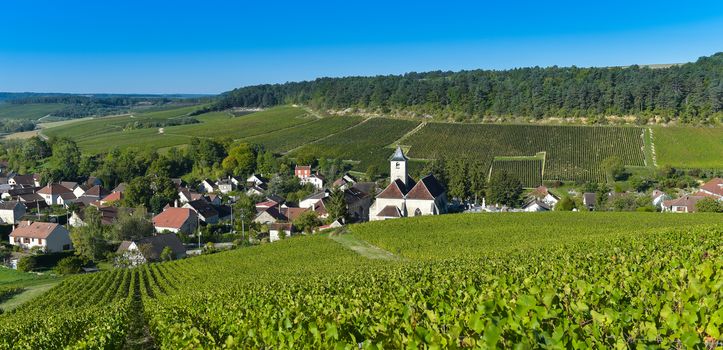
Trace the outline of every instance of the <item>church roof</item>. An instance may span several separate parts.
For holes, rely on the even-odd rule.
[[[393,217],[397,218],[401,217],[401,213],[397,207],[392,205],[388,205],[383,208],[377,215],[379,217]]]
[[[409,191],[407,195],[407,199],[419,199],[432,200],[444,193],[444,189],[437,179],[431,174],[429,174],[423,178]]]
[[[407,186],[399,178],[390,183],[376,198],[382,198],[403,199],[406,194],[414,187],[416,183],[411,177],[407,177]]]
[[[397,147],[393,155],[391,156],[390,161],[407,161],[408,159],[404,154],[404,153],[399,145]]]

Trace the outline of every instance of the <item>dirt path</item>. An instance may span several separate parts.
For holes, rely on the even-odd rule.
[[[133,300],[128,311],[130,315],[129,333],[128,332],[124,349],[157,349],[154,338],[150,334],[147,322],[144,316],[143,300],[140,288],[140,272],[134,271],[137,275],[133,287]]]
[[[329,235],[329,238],[360,255],[369,259],[390,260],[401,260],[401,258],[387,251],[375,246],[348,233],[342,233],[340,234]]]
[[[392,144],[387,146],[393,148],[397,146],[395,145],[401,145],[404,140],[405,140],[420,130],[425,126],[427,125],[427,122],[421,122],[418,126],[408,132],[398,139],[393,143]]]

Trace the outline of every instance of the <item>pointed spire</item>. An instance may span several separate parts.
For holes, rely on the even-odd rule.
[[[408,159],[405,155],[400,146],[398,145],[393,155],[391,156],[390,161],[407,161]]]

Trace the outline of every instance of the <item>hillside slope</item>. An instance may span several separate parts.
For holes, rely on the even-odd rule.
[[[723,302],[723,251],[720,246],[723,230],[718,215],[664,215],[652,213],[549,213],[509,215],[456,215],[405,219],[351,226],[352,235],[392,251],[399,259],[369,260],[324,235],[289,239],[266,245],[137,268],[69,278],[41,298],[0,317],[0,348],[120,347],[129,343],[162,348],[342,348],[497,347],[621,347],[643,345],[668,348],[673,346],[702,347],[705,341],[723,340],[721,333]]]

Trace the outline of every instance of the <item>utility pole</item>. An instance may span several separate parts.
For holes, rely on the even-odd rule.
[[[200,219],[197,213],[197,223],[198,241],[198,246],[199,250],[201,246],[201,236],[200,223]]]
[[[241,210],[241,214],[242,232],[242,240],[245,240],[245,229],[244,216],[244,212],[245,211]]]

